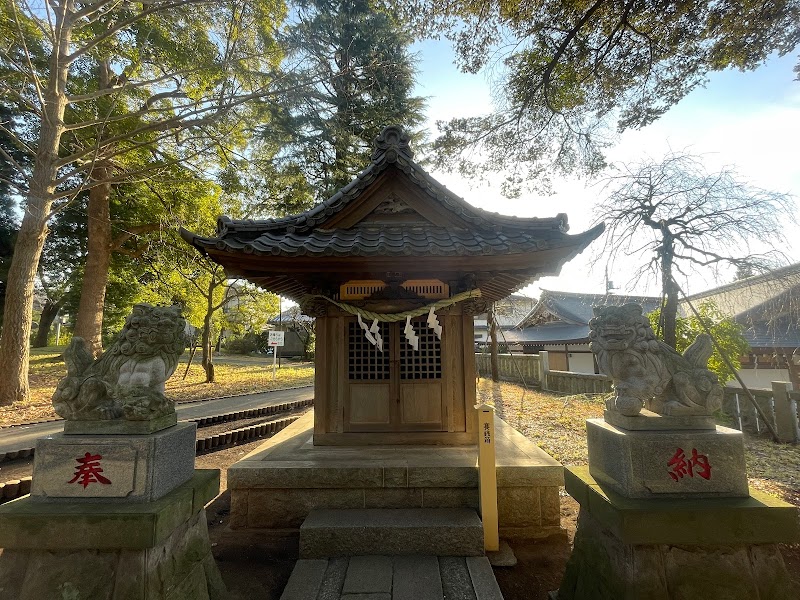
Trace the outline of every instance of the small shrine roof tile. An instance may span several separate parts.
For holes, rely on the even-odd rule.
[[[547,237],[520,231],[512,235],[490,236],[465,230],[424,227],[417,228],[399,227],[366,228],[357,227],[350,229],[324,230],[318,229],[303,234],[266,231],[253,240],[243,239],[235,235],[227,235],[222,238],[195,238],[196,242],[204,246],[214,245],[218,249],[238,250],[259,255],[276,253],[285,256],[298,256],[322,254],[330,256],[363,255],[487,255],[512,251],[520,252],[545,249],[550,245]]]
[[[406,258],[404,270],[414,269],[417,257],[436,257],[439,261],[419,261],[425,274],[433,269],[467,273],[463,262],[450,262],[448,257],[481,257],[480,286],[485,298],[500,299],[538,276],[557,273],[563,263],[582,250],[603,231],[602,224],[577,235],[568,235],[567,217],[563,213],[550,218],[523,218],[501,215],[474,207],[437,182],[415,162],[405,134],[398,127],[388,127],[378,136],[371,162],[358,176],[331,197],[303,213],[282,218],[233,220],[224,216],[218,219],[216,236],[206,237],[181,229],[184,240],[234,273],[290,296],[300,296],[317,286],[319,272],[326,273],[326,285],[334,285],[329,264],[343,274],[340,258],[353,257]],[[333,257],[335,261],[300,260],[304,274],[284,275],[288,267],[280,261],[271,261],[267,257],[279,259],[299,257],[310,259]],[[411,204],[386,206],[396,190]],[[247,255],[266,259],[248,259]]]

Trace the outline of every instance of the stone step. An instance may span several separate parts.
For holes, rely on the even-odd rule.
[[[300,528],[300,557],[307,559],[362,555],[422,555],[445,556],[480,556],[484,553],[482,524],[476,512],[468,508],[434,509],[319,509],[311,511]]]
[[[502,600],[503,596],[498,586],[488,559],[482,556],[463,557],[459,556],[383,556],[372,555],[319,559],[302,559],[298,560],[280,600],[354,600],[359,599],[396,600]]]

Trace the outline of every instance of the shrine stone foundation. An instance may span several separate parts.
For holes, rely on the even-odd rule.
[[[781,543],[796,543],[800,538],[797,507],[747,487],[742,432],[715,425],[710,417],[670,417],[643,410],[638,416],[623,416],[608,410],[605,419],[587,420],[589,466],[565,468],[565,489],[581,505],[572,554],[559,590],[550,597],[559,600],[793,600],[800,596],[789,575],[777,545]]]
[[[268,540],[270,536],[291,530],[298,531],[309,513],[316,509],[352,509],[479,508],[478,470],[474,448],[467,446],[390,446],[346,447],[314,446],[312,439],[314,415],[310,412],[233,465],[228,472],[228,485],[231,495],[231,529],[248,530],[248,540]],[[563,468],[559,463],[500,419],[496,419],[498,503],[500,533],[502,537],[531,539],[565,534],[560,525],[559,487],[563,485]]]

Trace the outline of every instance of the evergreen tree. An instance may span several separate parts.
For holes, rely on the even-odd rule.
[[[263,135],[272,139],[283,138],[283,150],[278,156],[282,163],[299,167],[315,190],[318,201],[324,199],[352,180],[368,161],[373,140],[385,125],[400,125],[411,131],[423,121],[424,99],[410,96],[415,77],[415,59],[408,49],[413,39],[393,13],[379,10],[371,0],[300,0],[296,6],[297,19],[288,27],[282,40],[290,63],[297,66],[295,90],[284,97],[278,117],[281,127],[277,132],[272,125]]]

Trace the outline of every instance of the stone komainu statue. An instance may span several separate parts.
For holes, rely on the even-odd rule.
[[[627,304],[623,306],[600,306],[593,309],[595,317],[590,321],[590,348],[596,357],[600,371],[613,379],[615,394],[607,403],[607,408],[629,416],[637,415],[643,407],[661,415],[710,415],[721,406],[723,392],[716,375],[705,367],[713,350],[712,338],[702,333],[682,355],[663,342],[656,339],[648,320],[642,313],[642,307],[636,304]]]
[[[136,304],[115,342],[99,359],[94,360],[79,337],[73,339],[64,354],[68,373],[59,383],[52,399],[56,413],[68,420],[108,420],[112,419],[145,420],[160,417],[174,412],[174,404],[164,396],[165,383],[175,370],[179,358],[186,346],[186,324],[179,307],[156,307],[146,304]]]

